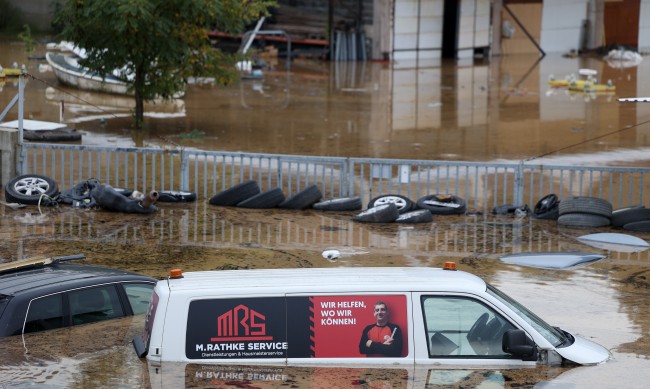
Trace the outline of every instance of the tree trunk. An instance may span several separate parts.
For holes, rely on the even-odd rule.
[[[144,76],[143,72],[136,68],[135,80],[134,84],[135,106],[134,124],[135,128],[139,130],[142,129],[144,122],[144,100],[143,95],[145,83],[144,82]]]

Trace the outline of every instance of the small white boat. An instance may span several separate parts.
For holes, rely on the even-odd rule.
[[[552,269],[563,269],[597,261],[606,257],[605,255],[581,252],[538,252],[534,253],[520,253],[501,256],[500,260],[505,263],[529,267]]]
[[[83,90],[128,95],[134,94],[129,89],[129,85],[123,80],[111,74],[102,75],[80,65],[77,61],[77,55],[49,52],[45,54],[48,63],[52,68],[58,80],[62,83]]]

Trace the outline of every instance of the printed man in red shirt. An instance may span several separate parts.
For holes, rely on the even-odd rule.
[[[382,301],[377,301],[374,306],[374,316],[376,320],[376,324],[368,325],[363,331],[359,345],[359,353],[365,354],[369,357],[402,357],[402,347],[403,341],[401,329],[396,325],[389,322],[389,310],[387,305]]]

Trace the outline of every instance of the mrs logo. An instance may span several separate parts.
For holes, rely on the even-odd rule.
[[[212,341],[271,340],[273,336],[266,336],[266,329],[265,316],[259,313],[242,304],[240,304],[231,310],[221,315],[217,319],[217,337],[211,338]]]

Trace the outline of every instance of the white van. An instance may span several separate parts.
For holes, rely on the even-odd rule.
[[[610,352],[600,345],[547,324],[523,306],[473,274],[455,270],[455,263],[447,262],[444,268],[328,268],[214,271],[182,273],[173,269],[168,279],[157,282],[150,302],[143,335],[133,339],[138,357],[146,357],[154,366],[166,361],[200,364],[340,365],[407,365],[534,366],[538,364],[558,365],[566,361],[585,365],[602,363],[609,359]]]

